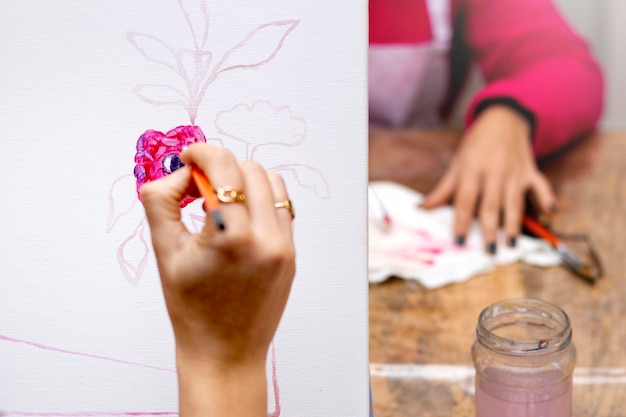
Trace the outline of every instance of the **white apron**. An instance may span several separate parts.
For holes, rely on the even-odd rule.
[[[452,32],[449,0],[425,0],[431,24],[432,39],[415,45],[406,44],[370,45],[368,60],[369,119],[371,127],[384,127],[399,128],[403,127],[426,128],[437,127],[440,123],[439,110],[447,92],[450,72],[448,55],[451,48]]]

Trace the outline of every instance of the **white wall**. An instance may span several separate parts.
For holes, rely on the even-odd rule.
[[[556,4],[574,27],[588,40],[604,70],[607,84],[606,91],[606,105],[601,127],[608,129],[626,129],[626,76],[626,56],[623,52],[623,45],[626,40],[626,25],[624,21],[626,14],[626,1],[622,0],[555,0]]]
[[[606,84],[606,96],[604,112],[601,122],[601,128],[607,130],[626,129],[626,47],[622,46],[626,43],[626,0],[554,0],[554,2],[577,32],[588,41],[596,57],[602,66],[604,71]],[[460,100],[451,119],[450,124],[454,127],[462,126],[464,111],[472,95],[483,84],[480,75],[474,71]]]

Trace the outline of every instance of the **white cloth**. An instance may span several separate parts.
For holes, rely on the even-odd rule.
[[[465,245],[461,248],[455,244],[452,236],[454,215],[453,208],[448,206],[430,210],[425,210],[418,207],[424,197],[410,188],[391,182],[374,182],[369,185],[383,204],[392,220],[391,228],[386,228],[370,212],[369,223],[369,283],[380,283],[393,276],[417,281],[427,288],[437,288],[451,283],[464,281],[474,276],[492,271],[496,265],[507,264],[520,261],[539,266],[551,266],[560,264],[560,258],[556,251],[545,241],[525,236],[518,236],[516,248],[510,248],[505,244],[504,235],[501,235],[496,256],[486,254],[479,226],[474,222],[467,236]]]

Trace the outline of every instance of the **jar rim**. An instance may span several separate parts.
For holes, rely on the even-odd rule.
[[[484,309],[479,315],[476,329],[477,339],[481,344],[489,349],[503,353],[516,355],[543,354],[560,350],[568,346],[571,342],[572,334],[570,319],[566,312],[557,305],[540,300],[519,298],[500,301],[492,304]],[[540,338],[516,339],[503,336],[494,332],[501,327],[494,327],[499,321],[513,324],[512,319],[523,316],[525,320],[534,319],[543,323],[537,325],[552,332]]]

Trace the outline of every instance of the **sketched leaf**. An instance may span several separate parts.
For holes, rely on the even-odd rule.
[[[138,201],[136,190],[135,177],[131,174],[127,174],[116,179],[109,190],[109,210],[106,231],[106,233],[112,232],[111,231],[119,219],[131,211]]]
[[[155,105],[165,105],[170,104],[179,105],[185,107],[187,106],[187,97],[181,91],[167,85],[149,84],[142,84],[133,88],[133,92],[144,102]]]
[[[127,32],[127,38],[140,53],[142,55],[149,61],[162,65],[176,71],[176,55],[165,43],[155,36],[136,32]]]
[[[274,22],[261,25],[249,33],[243,40],[227,51],[222,59],[216,67],[217,73],[239,68],[249,68],[261,66],[274,58],[283,45],[284,40],[295,27],[299,24],[299,20],[289,20],[285,21]]]
[[[130,236],[129,236],[122,242],[117,251],[117,259],[122,273],[128,282],[133,285],[137,285],[143,273],[148,258],[149,250],[147,240],[145,236],[145,219],[142,219],[137,227]]]
[[[188,85],[194,89],[198,89],[209,70],[212,57],[212,53],[208,51],[197,51],[184,49],[180,51],[178,63],[183,77]],[[199,91],[194,91],[191,95],[197,95]]]
[[[281,173],[286,178],[293,177],[297,184],[302,188],[311,190],[319,197],[323,199],[329,199],[330,197],[329,187],[322,173],[316,168],[309,165],[301,164],[289,164],[272,167],[268,170]]]
[[[296,146],[303,142],[306,135],[306,123],[302,117],[293,113],[290,107],[286,105],[276,106],[266,100],[259,100],[250,105],[241,103],[228,110],[217,113],[215,120],[215,125],[220,133],[255,146],[279,145],[284,146]],[[268,140],[267,134],[271,136],[272,140]],[[266,131],[266,135],[258,133]]]
[[[194,45],[197,50],[203,49],[206,45],[208,37],[209,19],[206,1],[204,0],[178,0],[178,2],[192,35],[194,41]]]

